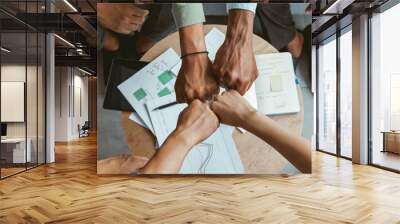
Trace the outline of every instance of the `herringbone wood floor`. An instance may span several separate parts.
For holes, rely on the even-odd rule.
[[[375,168],[366,166],[353,165],[348,161],[317,152],[313,155],[313,174],[289,177],[279,176],[235,177],[188,177],[184,178],[170,177],[157,178],[149,177],[100,177],[96,175],[96,138],[90,137],[80,141],[57,145],[57,163],[40,167],[7,179],[0,181],[0,223],[177,223],[400,223],[400,175]]]

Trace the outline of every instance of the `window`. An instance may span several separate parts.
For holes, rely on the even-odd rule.
[[[318,109],[318,149],[324,151],[332,153],[336,153],[336,76],[337,78],[336,69],[336,40],[334,36],[332,40],[328,41],[324,44],[320,45],[318,49]]]
[[[400,20],[400,3],[381,13],[374,15],[371,20],[372,47],[371,94],[370,102],[371,106],[370,116],[371,124],[371,134],[372,148],[370,154],[370,159],[373,164],[397,170],[400,170],[400,90],[400,66],[399,59],[400,45],[398,41],[400,38],[400,29],[398,29],[398,23]]]
[[[340,37],[340,123],[340,154],[345,157],[352,158],[352,38],[351,25],[348,28],[344,30],[342,35]]]
[[[1,89],[0,108],[1,114],[6,115],[0,118],[2,129],[2,138],[0,146],[0,179],[4,178],[37,166],[45,162],[45,63],[46,56],[45,47],[45,35],[12,17],[13,13],[8,14],[1,12],[0,19],[8,22],[0,22],[0,45],[1,49],[0,66],[0,91]],[[0,7],[14,8],[18,6],[21,12],[36,13],[41,12],[44,1],[24,2],[1,1]],[[11,106],[18,109],[12,111]],[[14,96],[11,101],[10,95]]]
[[[350,25],[339,31],[340,36],[334,35],[319,44],[318,53],[318,143],[318,149],[322,151],[338,155],[347,158],[352,158],[352,26]],[[339,61],[337,57],[339,55]]]

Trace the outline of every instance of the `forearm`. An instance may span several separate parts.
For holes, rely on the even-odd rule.
[[[176,174],[178,173],[187,154],[192,147],[190,143],[189,139],[185,138],[183,134],[174,131],[167,139],[157,153],[153,157],[140,171],[141,173],[146,174]]]
[[[228,24],[225,41],[230,42],[236,44],[252,44],[253,24],[254,19],[254,15],[251,11],[238,9],[233,9],[229,11],[229,13]]]
[[[147,163],[148,159],[144,157],[137,156],[125,154],[126,155],[120,155],[97,161],[97,172],[100,174],[130,174],[142,167]]]
[[[181,50],[182,55],[195,52],[202,51],[206,50],[204,37],[203,24],[205,20],[202,4],[192,3],[175,3],[172,7],[172,12],[176,24],[179,29],[180,44]]]
[[[195,52],[204,51],[206,50],[205,42],[204,37],[203,25],[201,24],[194,24],[192,25],[180,28],[179,31],[180,42],[181,52],[182,55]]]
[[[243,123],[243,128],[257,136],[265,141],[273,147],[289,161],[299,170],[304,173],[311,173],[311,147],[309,142],[303,138],[295,135],[289,132],[283,128],[278,124],[271,119],[257,112],[252,112],[246,119]]]

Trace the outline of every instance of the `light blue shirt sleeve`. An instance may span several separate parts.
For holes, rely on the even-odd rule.
[[[226,3],[227,11],[228,12],[230,11],[228,10],[235,9],[239,9],[248,10],[254,13],[255,13],[257,5],[257,3]]]
[[[175,23],[178,28],[188,26],[205,22],[205,17],[202,3],[174,3],[172,6],[172,12]]]

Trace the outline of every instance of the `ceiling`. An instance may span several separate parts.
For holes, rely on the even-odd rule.
[[[11,11],[16,12],[41,13],[46,13],[46,1],[44,0],[1,0],[0,7],[7,8]],[[96,6],[97,0],[68,0],[69,3],[80,12],[96,12]],[[68,4],[63,0],[50,0],[50,5],[56,13],[61,12],[74,12],[72,8],[68,6]]]
[[[0,26],[2,31],[1,40],[2,45],[12,51],[8,53],[2,51],[2,61],[17,62],[25,63],[26,59],[36,61],[37,53],[44,49],[44,35],[39,34],[44,32],[56,33],[60,38],[55,38],[55,44],[56,64],[62,64],[78,66],[80,60],[84,61],[84,65],[92,71],[96,71],[96,4],[97,0],[48,0],[47,8],[46,10],[45,0],[0,0]],[[72,46],[66,42],[72,43],[75,47]],[[40,39],[37,39],[38,34]],[[39,40],[39,46],[37,40]]]
[[[84,56],[89,56],[91,62],[95,62],[96,58],[96,7],[97,0],[50,0],[46,10],[45,0],[0,0],[0,19],[2,30],[2,44],[13,51],[8,54],[9,58],[18,57],[23,58],[28,52],[28,56],[37,52],[36,41],[33,35],[27,34],[27,41],[25,38],[25,31],[54,32],[80,49]],[[313,38],[323,38],[330,35],[337,21],[349,14],[354,15],[361,11],[378,6],[386,2],[386,0],[309,0],[313,6],[313,22],[312,26]],[[55,42],[56,46],[56,56],[60,56],[60,60],[66,60],[70,57],[73,63],[79,61],[81,55],[73,48],[60,39],[56,38]],[[27,51],[25,51],[26,40],[27,42]],[[68,60],[61,63],[68,64]],[[286,1],[289,2],[300,2],[298,1]],[[53,13],[49,14],[50,8]]]
[[[390,1],[388,0],[319,0],[314,2],[314,6],[312,22],[312,29],[313,43],[315,44],[320,42],[326,39],[335,34],[337,30],[340,30],[351,24],[354,18],[369,11],[373,11]]]

